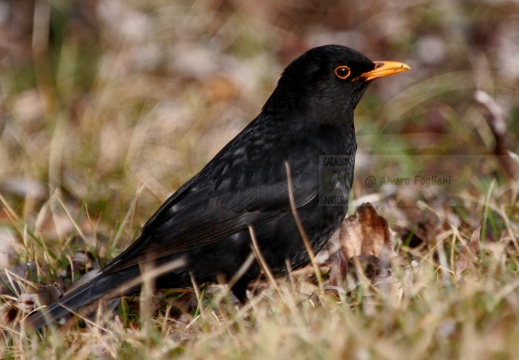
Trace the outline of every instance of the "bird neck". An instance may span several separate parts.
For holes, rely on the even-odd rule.
[[[303,102],[294,96],[288,96],[286,92],[278,89],[280,97],[275,91],[264,106],[260,116],[264,123],[269,123],[280,133],[301,134],[300,140],[311,142],[317,141],[324,154],[346,154],[355,153],[356,146],[355,142],[354,111],[353,107],[346,104],[339,106],[337,102],[328,103],[321,97],[312,102]]]
[[[291,91],[287,91],[281,82],[275,89],[269,98],[264,105],[262,111],[267,114],[283,113],[287,113],[298,112],[301,108],[301,100],[304,96],[294,96]]]

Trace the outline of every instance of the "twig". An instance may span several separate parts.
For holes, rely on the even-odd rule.
[[[511,141],[507,131],[507,124],[504,112],[502,109],[489,94],[484,91],[479,90],[474,93],[474,100],[483,107],[486,121],[490,128],[495,139],[494,153],[497,157],[508,177],[515,180],[519,174],[517,165],[509,155],[509,151],[511,148]]]
[[[321,272],[319,266],[315,260],[315,254],[309,240],[298,213],[293,192],[291,173],[289,162],[285,162],[285,164],[287,175],[288,189],[291,208],[293,215],[305,246],[307,251],[317,279],[320,292],[323,294],[324,290]]]
[[[249,224],[249,230],[252,242],[252,250],[260,266],[264,272],[267,279],[273,288],[279,293],[280,291],[274,276],[270,270],[266,261],[262,254],[257,241],[253,227]]]

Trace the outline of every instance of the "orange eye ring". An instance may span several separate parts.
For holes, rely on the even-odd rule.
[[[334,70],[335,74],[339,79],[344,80],[349,77],[349,76],[351,72],[350,68],[348,66],[342,65],[344,66],[339,66]]]

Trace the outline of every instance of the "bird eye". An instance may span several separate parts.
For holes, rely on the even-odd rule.
[[[350,74],[350,68],[347,66],[340,66],[336,68],[335,71],[336,76],[342,80],[346,79]]]

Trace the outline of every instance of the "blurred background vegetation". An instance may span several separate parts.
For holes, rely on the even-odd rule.
[[[254,118],[274,87],[281,71],[292,59],[311,47],[332,43],[353,47],[373,59],[404,61],[412,67],[412,72],[374,82],[356,111],[356,120],[359,148],[353,198],[374,194],[393,199],[392,205],[414,205],[419,198],[439,207],[452,202],[452,197],[466,194],[477,203],[493,183],[506,184],[516,168],[506,169],[494,154],[498,141],[505,141],[510,151],[517,152],[519,69],[518,1],[424,1],[368,0],[354,3],[346,1],[207,0],[191,1],[129,1],[1,0],[0,5],[0,190],[4,200],[0,209],[0,225],[7,225],[4,238],[17,238],[10,229],[14,219],[5,212],[8,205],[19,217],[18,226],[27,226],[48,241],[57,240],[62,250],[78,233],[84,239],[111,238],[119,231],[125,245],[135,237],[140,227],[166,197],[199,170],[216,152]],[[450,176],[453,182],[441,189],[418,186],[380,186],[380,176]],[[506,122],[504,139],[496,137],[485,108],[477,104],[474,94],[477,89],[488,93]],[[516,207],[515,187],[505,186],[506,206]],[[378,176],[379,184],[367,188],[363,181],[369,175]],[[476,224],[481,217],[463,219]],[[31,245],[23,241],[31,257]]]
[[[493,154],[497,139],[485,119],[485,110],[476,103],[473,92],[480,89],[491,95],[507,119],[509,149],[517,153],[519,66],[518,1],[390,1],[368,0],[354,3],[345,1],[208,0],[190,1],[128,1],[4,0],[0,2],[0,189],[7,202],[27,221],[53,237],[67,237],[74,228],[54,197],[58,191],[85,226],[110,236],[115,224],[121,222],[141,185],[134,227],[124,229],[130,239],[162,200],[196,172],[256,115],[275,85],[281,70],[295,57],[311,47],[332,43],[353,47],[373,59],[406,61],[414,69],[400,76],[375,82],[357,109],[356,121],[359,149],[354,197],[380,191],[395,195],[395,190],[377,186],[367,189],[362,180],[369,175],[407,176],[422,175],[452,176],[452,185],[442,190],[452,194],[471,189],[484,194],[493,179],[503,180],[503,168]],[[398,188],[396,197],[403,202],[426,196],[422,188]],[[56,211],[42,212],[42,204]],[[0,221],[7,219],[0,209]]]

